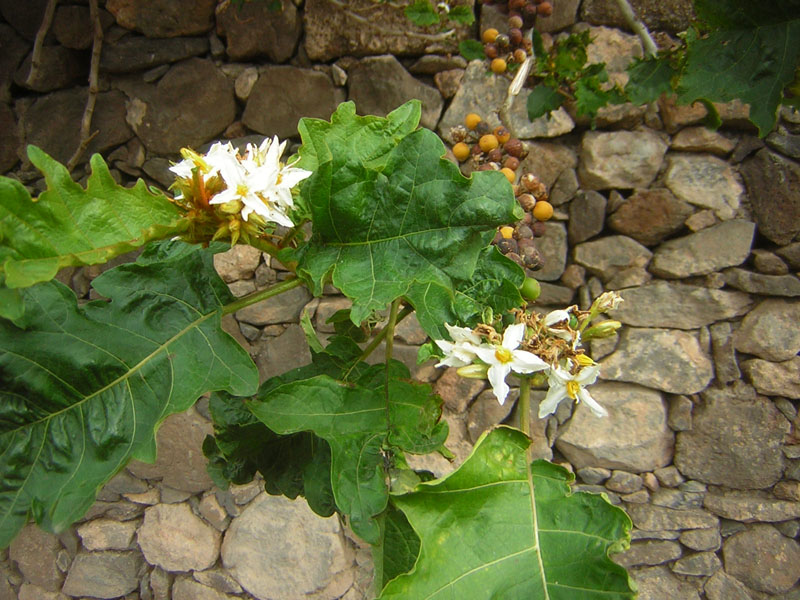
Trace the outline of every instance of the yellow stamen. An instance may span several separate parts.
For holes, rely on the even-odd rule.
[[[583,367],[588,367],[594,365],[595,363],[590,357],[584,354],[579,354],[574,358],[578,364]]]
[[[573,400],[577,398],[578,393],[580,390],[580,384],[573,380],[571,380],[566,383],[566,390],[569,397]]]
[[[502,363],[507,363],[511,361],[513,357],[511,351],[503,347],[498,347],[495,352],[495,356],[498,361]]]

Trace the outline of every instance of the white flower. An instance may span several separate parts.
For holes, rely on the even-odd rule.
[[[248,145],[245,157],[240,159],[237,154],[219,151],[211,157],[211,150],[207,158],[218,171],[226,186],[224,190],[215,195],[208,203],[213,204],[223,204],[236,200],[243,202],[242,217],[246,222],[250,214],[254,212],[267,220],[291,227],[293,223],[288,216],[288,211],[293,205],[291,190],[298,183],[311,175],[310,171],[280,164],[280,157],[285,147],[286,142],[279,144],[277,136],[271,140],[267,139],[257,148],[252,145]]]
[[[597,417],[607,416],[607,411],[595,401],[584,387],[593,384],[598,377],[600,365],[596,364],[584,366],[574,375],[570,372],[571,360],[567,360],[566,369],[555,365],[550,368],[548,379],[550,388],[545,398],[539,406],[539,418],[543,418],[548,415],[554,413],[560,401],[567,397],[577,401],[584,402]]]
[[[478,358],[489,365],[488,378],[494,393],[500,404],[504,404],[510,388],[505,381],[506,376],[512,371],[522,374],[526,374],[547,369],[549,365],[533,353],[517,349],[524,336],[526,326],[523,322],[506,327],[501,345],[481,345],[475,349]]]
[[[547,330],[551,335],[572,343],[573,350],[577,348],[580,344],[580,332],[572,330],[569,326],[570,314],[568,310],[554,310],[547,314],[544,319],[544,324]]]
[[[445,352],[445,356],[443,360],[437,363],[436,367],[444,366],[461,367],[471,364],[476,356],[475,349],[480,345],[481,341],[480,337],[467,328],[455,326],[451,326],[446,323],[444,324],[454,342],[444,340],[434,340],[438,347]]]

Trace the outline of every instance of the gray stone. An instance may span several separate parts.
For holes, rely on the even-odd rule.
[[[661,488],[652,494],[651,503],[655,506],[661,506],[678,509],[694,508],[698,508],[702,507],[703,501],[703,494],[687,492],[670,488]]]
[[[143,523],[137,532],[138,543],[148,563],[170,571],[204,570],[210,567],[216,562],[219,552],[221,535],[216,529],[206,523],[194,514],[188,504],[161,504],[146,509]]]
[[[603,229],[606,209],[606,198],[595,191],[580,192],[571,202],[569,212],[568,237],[570,244],[574,245],[585,241],[600,233]]]
[[[568,287],[551,284],[540,280],[540,287],[541,291],[536,303],[545,306],[569,306],[572,302],[574,295],[574,290]]]
[[[584,134],[580,151],[580,162],[578,174],[585,189],[646,188],[651,184],[660,168],[667,146],[656,134],[645,131],[633,132],[622,131],[612,132],[600,132],[590,131]]]
[[[723,271],[724,280],[726,284],[746,292],[764,295],[788,297],[795,297],[800,296],[800,279],[793,275],[778,276],[755,273],[739,268],[733,268]]]
[[[684,475],[707,483],[716,484],[738,489],[763,488],[771,486],[780,478],[783,468],[781,446],[787,423],[784,418],[769,400],[753,395],[740,395],[726,389],[706,391],[703,395],[703,401],[694,407],[692,430],[678,433],[675,451],[675,464]],[[731,427],[731,423],[737,423],[736,427]]]
[[[726,491],[717,493],[710,493],[706,495],[704,505],[708,510],[721,517],[747,523],[760,522],[774,522],[790,520],[800,517],[800,501],[778,500],[764,493],[744,491]]]
[[[800,231],[800,165],[768,149],[762,149],[752,158],[741,163],[740,171],[747,187],[753,213],[759,232],[771,241],[779,245],[789,244]]]
[[[672,567],[673,572],[680,575],[689,576],[710,576],[722,568],[722,564],[720,560],[714,552],[699,552],[681,558],[674,563]]]
[[[459,55],[446,56],[433,54],[429,54],[421,57],[409,67],[409,72],[415,75],[434,75],[438,73],[453,70],[459,70],[463,71],[467,66],[467,61]]]
[[[458,375],[456,368],[446,368],[434,385],[434,390],[443,400],[445,405],[451,410],[458,413],[463,412],[485,387],[486,383],[484,380],[480,379],[465,378]]]
[[[60,162],[66,163],[78,147],[80,142],[80,126],[87,99],[87,88],[73,88],[52,93],[38,99],[21,116],[20,131],[25,143],[38,146]],[[125,96],[117,90],[98,94],[92,121],[92,128],[100,131],[89,143],[83,155],[84,161],[95,152],[101,153],[130,139],[132,132],[125,123]],[[59,127],[52,127],[53,122],[59,122]],[[20,156],[25,163],[28,157]]]
[[[83,545],[89,551],[107,550],[126,550],[130,548],[138,525],[132,521],[120,522],[115,520],[99,518],[89,521],[78,526],[77,531]]]
[[[243,591],[241,587],[231,575],[221,568],[214,568],[203,571],[195,571],[192,575],[195,580],[204,585],[224,593],[228,593],[239,594]]]
[[[694,335],[681,330],[649,328],[651,329],[624,328],[620,336],[620,341],[615,352],[603,360],[601,370],[601,378],[614,381],[628,381],[674,394],[693,394],[705,389],[713,377],[713,367],[709,357],[701,347]]]
[[[743,189],[730,165],[717,157],[707,155],[687,154],[675,154],[668,156],[668,166],[664,178],[665,185],[680,199],[697,206],[714,210],[717,216],[723,220],[731,219],[739,208]]]
[[[170,39],[152,39],[131,35],[122,38],[104,47],[101,55],[100,66],[101,71],[112,73],[129,73],[153,68],[204,54],[208,51],[208,39],[204,37],[185,37]]]
[[[155,0],[148,2],[142,2],[135,0],[107,0],[106,9],[113,14],[118,24],[124,28],[137,30],[148,37],[159,38],[198,35],[210,31],[213,26],[216,0],[190,0],[186,2],[174,2],[170,0]]]
[[[93,26],[90,19],[90,12],[87,6],[66,6],[62,5],[57,7],[52,25],[52,31],[60,45],[73,49],[84,50],[91,47],[93,39]],[[104,28],[114,20],[108,12],[100,10],[101,24]]]
[[[629,64],[636,58],[642,58],[642,47],[638,36],[625,33],[616,28],[602,27],[589,27],[591,42],[587,49],[587,64],[593,64],[604,63],[608,72],[611,76],[611,80],[623,84],[628,81],[625,72]],[[583,29],[587,25],[579,25],[578,29]]]
[[[610,478],[605,482],[605,486],[612,491],[624,494],[630,494],[641,489],[643,484],[642,477],[625,471],[615,470]]]
[[[712,210],[706,209],[707,210],[702,210],[695,213],[685,220],[685,224],[691,231],[696,232],[714,225],[719,222]]]
[[[149,151],[160,154],[175,154],[183,147],[197,148],[222,133],[236,116],[236,105],[232,83],[209,59],[191,58],[176,64],[154,85],[144,84],[131,91],[132,98],[128,104],[127,120]],[[203,94],[186,94],[187,90],[202,89]]]
[[[5,23],[0,23],[0,41],[3,51],[0,55],[0,103],[10,103],[11,99],[10,88],[13,82],[13,77],[20,63],[27,54],[31,46],[28,42],[21,37],[14,29]],[[19,14],[17,7],[14,7],[14,13]]]
[[[789,266],[793,269],[800,270],[800,242],[792,243],[776,250],[776,254],[786,261]]]
[[[487,390],[480,394],[470,406],[466,421],[467,430],[471,441],[475,443],[484,432],[489,430],[507,418],[511,412],[518,396],[518,389],[512,389],[506,401],[503,405],[499,403],[491,390]]]
[[[549,196],[550,203],[555,207],[559,206],[567,202],[573,198],[579,189],[579,184],[575,170],[571,168],[569,169],[564,169],[555,181],[550,189]]]
[[[535,28],[537,32],[555,32],[567,28],[575,23],[579,4],[579,0],[563,0],[553,4],[553,10],[550,16],[537,15],[535,23]]]
[[[348,70],[348,99],[354,101],[358,114],[384,116],[402,104],[412,99],[419,99],[422,103],[422,115],[419,123],[424,127],[435,128],[442,110],[443,102],[441,95],[436,89],[421,82],[411,76],[394,56],[388,55],[361,59]]]
[[[600,467],[584,467],[576,471],[578,477],[586,484],[597,485],[601,484],[611,476],[611,470]]]
[[[749,256],[755,230],[755,226],[752,222],[741,220],[730,220],[689,235],[665,242],[656,249],[650,267],[651,273],[664,278],[683,278],[691,276],[708,274],[726,267],[740,265]]]
[[[202,451],[202,443],[206,436],[213,433],[212,424],[192,410],[171,415],[165,419],[159,429],[156,437],[158,450],[156,462],[151,464],[133,460],[128,466],[129,471],[138,477],[148,479],[161,479],[163,485],[182,491],[194,493],[203,491],[212,487],[212,482],[206,471],[206,460]]]
[[[18,595],[13,592],[9,585],[10,594],[7,598],[1,595],[0,596],[3,600],[68,600],[68,597],[58,592],[51,592],[33,584],[23,583],[20,587]],[[1,589],[3,584],[0,584]]]
[[[138,572],[142,561],[140,555],[134,552],[92,552],[78,554],[73,561],[62,590],[66,594],[72,596],[88,596],[105,599],[117,598],[135,590],[139,587]]]
[[[633,528],[631,532],[631,541],[646,539],[676,540],[679,538],[679,531],[650,531]]]
[[[453,98],[460,88],[464,75],[465,69],[452,69],[445,71],[437,72],[434,76],[434,82],[436,86],[443,98],[448,99]]]
[[[703,126],[697,127],[688,127],[681,130],[672,138],[671,149],[678,151],[693,152],[705,152],[725,157],[732,152],[736,145],[735,141],[718,132]]]
[[[733,337],[730,323],[724,321],[711,325],[709,329],[711,337],[712,347],[712,354],[717,382],[728,384],[741,378],[741,372],[738,365],[734,348]]]
[[[720,321],[734,318],[746,313],[752,307],[752,299],[746,294],[664,281],[658,281],[649,285],[620,291],[623,302],[615,309],[609,312],[610,317],[627,325],[642,327],[665,327],[690,330]]]
[[[668,189],[661,188],[646,190],[638,190],[609,217],[608,223],[611,228],[619,233],[630,237],[647,246],[655,246],[671,235],[681,230],[686,220],[693,212],[692,207],[687,203],[676,198]]]
[[[785,397],[795,399],[800,399],[800,355],[790,360],[777,363],[767,361],[760,359],[751,359],[742,363],[742,369],[757,390],[762,394]]]
[[[87,520],[103,516],[113,519],[123,521],[134,519],[140,516],[144,510],[144,506],[125,500],[110,502],[96,501],[83,517]]]
[[[629,237],[616,235],[604,237],[597,240],[583,243],[575,247],[575,261],[586,268],[588,272],[598,276],[603,280],[607,281],[622,271],[635,267],[646,267],[653,255],[648,249]]]
[[[669,411],[668,424],[673,431],[685,431],[692,429],[692,416],[693,404],[691,400],[685,396],[672,396],[669,400]]]
[[[219,591],[213,588],[202,584],[188,577],[178,577],[172,587],[172,600],[234,600],[238,596],[233,596]]]
[[[301,117],[328,119],[343,98],[340,90],[335,88],[329,76],[324,73],[310,69],[302,69],[291,66],[268,66],[263,69],[249,96],[242,118],[243,123],[249,128],[265,135],[276,135],[280,138],[293,137],[297,136],[297,127]]]
[[[716,551],[721,547],[722,541],[721,535],[718,529],[714,528],[707,528],[705,529],[695,529],[684,531],[680,535],[679,539],[681,543],[690,549],[703,552],[710,551]]]
[[[58,551],[61,549],[61,545],[55,535],[45,532],[33,524],[29,524],[23,527],[11,543],[9,550],[9,558],[16,563],[17,567],[28,582],[50,591],[56,591],[60,589],[63,577],[56,564]]]
[[[249,2],[239,5],[227,4],[220,7],[216,12],[217,33],[226,39],[226,54],[231,61],[241,61],[265,55],[271,63],[283,63],[293,56],[302,32],[302,18],[293,2],[289,0],[281,0],[278,10],[270,3],[258,2]]]
[[[236,317],[238,321],[257,326],[285,323],[294,323],[298,322],[304,306],[311,300],[311,294],[303,287],[297,287],[279,295],[246,307],[236,312]]]
[[[335,4],[324,0],[308,0],[304,6],[305,38],[305,49],[310,60],[325,62],[344,56],[366,56],[384,54],[392,54],[396,56],[418,56],[426,54],[458,54],[458,42],[473,35],[471,26],[457,25],[453,34],[415,25],[404,15],[404,5],[385,3],[376,4],[371,0],[351,0],[346,3]]]
[[[638,591],[637,600],[701,600],[693,585],[679,579],[665,566],[656,566],[639,569],[634,569],[631,574],[637,583]]]
[[[800,301],[790,301],[779,299],[769,299],[762,302],[745,317],[741,326],[734,335],[734,345],[739,352],[751,354],[766,360],[778,362],[790,359],[800,352]]]
[[[800,481],[780,481],[775,486],[772,491],[775,496],[782,499],[791,501],[796,503],[800,503]]]
[[[767,275],[786,275],[789,271],[789,267],[777,254],[761,249],[753,249],[753,262],[754,266],[758,272]]]
[[[681,545],[673,541],[653,540],[632,543],[628,550],[619,554],[613,555],[613,560],[618,564],[627,568],[633,566],[648,565],[652,566],[661,564],[672,561],[678,558],[682,555]]]
[[[556,281],[562,276],[566,267],[568,248],[566,227],[561,223],[550,221],[545,223],[545,232],[541,238],[537,238],[536,245],[544,261],[544,266],[535,272],[536,279],[547,282]]]
[[[284,333],[277,337],[263,341],[256,357],[256,362],[262,380],[285,372],[291,369],[310,363],[311,359],[310,351],[302,328],[298,325],[292,324],[287,327]]]
[[[226,534],[222,549],[223,565],[247,592],[261,599],[273,598],[300,599],[313,592],[318,600],[331,600],[340,596],[347,588],[333,596],[331,587],[345,570],[352,584],[352,573],[349,569],[352,559],[348,555],[337,517],[323,519],[313,513],[302,500],[292,502],[284,498],[262,494],[245,509],[232,523]]]
[[[641,489],[629,494],[624,494],[620,496],[621,501],[628,503],[634,503],[645,504],[650,501],[650,493],[645,489]]]
[[[660,393],[637,386],[615,383],[597,383],[588,390],[594,399],[608,410],[609,417],[599,418],[583,405],[577,405],[571,420],[560,430],[556,446],[576,469],[590,466],[624,470],[638,473],[655,469],[668,464],[672,455],[673,435],[666,423],[666,410]],[[626,435],[620,436],[619,431],[625,431]]]
[[[723,571],[719,569],[705,584],[704,589],[707,600],[753,600],[747,589],[743,584]]]
[[[676,487],[684,481],[684,478],[673,464],[668,466],[654,470],[654,474],[657,478],[660,484],[667,487]]]
[[[631,4],[635,13],[650,29],[659,31],[663,30],[675,33],[685,31],[695,16],[692,2],[688,0],[671,0],[666,2],[662,0],[632,0]],[[584,0],[581,9],[581,19],[596,25],[604,25],[626,29],[630,29],[630,26],[615,3],[602,0]]]
[[[255,270],[260,263],[261,253],[258,249],[248,245],[235,245],[229,250],[225,252],[215,254],[213,258],[216,271],[225,282],[232,282],[244,279],[249,279],[253,277]]]
[[[649,531],[677,530],[719,527],[719,518],[700,508],[678,509],[649,505],[632,505],[626,508],[636,528]]]
[[[320,332],[332,333],[336,331],[334,323],[328,323],[329,319],[340,310],[347,310],[351,308],[353,302],[349,298],[338,296],[326,296],[320,299],[314,318],[315,329]],[[404,320],[401,324],[406,322]]]
[[[41,49],[40,64],[32,80],[28,81],[31,65],[32,55],[28,55],[19,67],[14,77],[14,82],[19,86],[38,92],[46,92],[68,87],[83,74],[83,66],[76,51],[60,46],[43,46]]]
[[[775,594],[789,591],[800,577],[800,547],[798,543],[783,536],[770,525],[762,524],[734,535],[727,539],[723,546],[723,554],[726,572],[755,590]]]

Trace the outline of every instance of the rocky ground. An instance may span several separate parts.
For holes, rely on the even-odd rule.
[[[625,324],[618,338],[592,343],[591,354],[604,365],[592,395],[611,413],[606,420],[563,405],[551,419],[535,421],[535,451],[576,471],[578,489],[604,493],[627,510],[635,525],[632,547],[617,558],[637,578],[641,600],[800,600],[800,356],[800,114],[783,109],[777,129],[760,141],[745,120],[747,108],[735,103],[719,107],[725,125],[716,133],[699,126],[706,109],[676,106],[669,98],[644,108],[625,105],[603,111],[594,130],[566,110],[529,124],[522,96],[511,115],[513,134],[528,141],[531,150],[523,166],[549,186],[556,214],[536,243],[543,256],[541,309],[587,304],[604,290],[620,290],[625,302],[611,315]],[[387,4],[307,0],[270,13],[265,2],[249,3],[238,13],[232,3],[213,0],[105,0],[100,92],[89,151],[103,153],[121,183],[141,177],[158,186],[171,183],[167,169],[180,147],[254,135],[293,136],[300,116],[328,117],[339,101],[353,99],[362,113],[384,114],[411,97],[423,100],[423,124],[444,136],[471,111],[492,119],[509,81],[451,54],[458,38],[413,28]],[[200,443],[212,429],[203,398],[190,412],[169,418],[159,432],[159,459],[153,466],[135,462],[113,479],[81,522],[57,537],[29,526],[0,557],[0,600],[99,598],[199,600],[228,598],[350,600],[368,597],[371,570],[368,550],[334,519],[316,518],[303,502],[265,495],[259,482],[221,492],[206,475]],[[45,1],[0,2],[0,171],[37,190],[43,185],[24,157],[24,145],[34,143],[65,162],[78,144],[91,37],[86,2],[60,2],[37,79],[26,84],[29,55]],[[323,333],[326,319],[348,301],[334,293],[316,299],[299,289],[229,316],[226,327],[250,352],[265,378],[309,360],[298,317],[305,308]],[[426,339],[413,317],[400,324],[396,354],[443,397],[457,465],[481,433],[499,422],[514,422],[512,401],[500,407],[483,381],[459,379],[453,371],[415,365],[416,347]],[[605,61],[616,78],[641,50],[637,38],[619,29],[619,18],[600,0],[555,0],[555,13],[540,28],[592,27],[592,59]],[[238,297],[282,278],[281,267],[251,248],[238,247],[217,257],[217,269]],[[653,28],[673,33],[686,27],[689,2],[635,2]],[[92,266],[59,275],[83,295],[100,269]],[[483,27],[504,22],[492,7],[481,8]],[[420,464],[442,475],[455,465],[431,458]]]

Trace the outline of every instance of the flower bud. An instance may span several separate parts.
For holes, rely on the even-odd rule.
[[[236,214],[240,212],[243,208],[243,204],[239,199],[235,199],[218,206],[220,211],[225,214]]]
[[[489,366],[484,364],[473,364],[464,366],[457,369],[457,374],[462,377],[476,379],[487,379],[487,375]]]
[[[595,314],[606,312],[606,311],[616,309],[623,300],[616,292],[609,291],[603,293],[597,298],[595,300],[591,308],[591,312]]]
[[[619,321],[607,320],[599,323],[585,330],[582,335],[583,340],[606,338],[615,335],[617,330],[621,327],[621,323]]]

